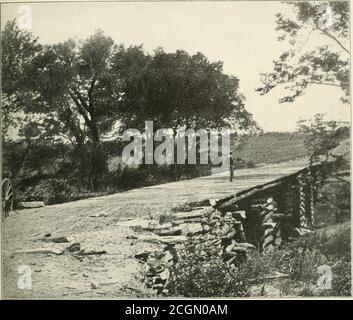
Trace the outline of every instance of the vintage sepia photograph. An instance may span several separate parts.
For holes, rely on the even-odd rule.
[[[350,104],[351,10],[349,1],[302,1],[1,1],[1,299],[160,299],[185,298],[280,299],[341,298],[352,297],[351,242],[351,108]],[[139,309],[130,309],[131,314],[139,314]]]

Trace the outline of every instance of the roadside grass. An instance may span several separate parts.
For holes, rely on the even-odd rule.
[[[311,234],[301,237],[270,254],[261,255],[257,254],[249,258],[246,266],[248,269],[248,276],[254,279],[253,283],[262,283],[265,275],[270,273],[276,271],[289,275],[289,279],[279,283],[281,295],[286,296],[351,296],[351,234],[350,221],[332,225],[323,229],[317,230]],[[322,277],[327,271],[332,273],[331,289],[321,289],[318,285],[319,278]]]
[[[334,224],[297,239],[270,253],[263,254],[255,250],[249,254],[245,262],[230,265],[225,262],[217,251],[205,251],[194,245],[190,246],[180,257],[179,262],[171,268],[172,277],[168,286],[169,296],[199,297],[204,296],[212,297],[223,296],[249,296],[258,295],[252,288],[263,288],[259,294],[270,296],[274,293],[267,293],[269,286],[275,289],[276,296],[351,296],[351,253],[350,249],[351,243],[350,239],[351,234],[350,221],[338,224]],[[319,278],[326,274],[328,269],[331,274],[331,287],[327,289],[318,285]],[[289,277],[276,279],[276,275],[286,275]],[[274,280],[269,280],[270,276],[274,276]]]

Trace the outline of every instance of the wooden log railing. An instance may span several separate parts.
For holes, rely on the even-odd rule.
[[[258,221],[255,223],[248,223],[244,222],[247,227],[244,233],[243,223],[238,223],[235,227],[241,241],[250,242],[258,246],[260,251],[269,252],[287,240],[296,235],[301,235],[311,231],[315,226],[315,203],[317,200],[318,188],[323,184],[327,169],[327,164],[319,164],[317,165],[308,167],[290,175],[240,192],[217,202],[214,207],[220,212],[244,212],[244,216],[251,221]],[[256,229],[256,232],[252,232],[251,228]]]

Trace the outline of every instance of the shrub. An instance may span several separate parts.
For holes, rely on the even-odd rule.
[[[317,249],[310,249],[303,250],[301,249],[293,251],[294,257],[290,261],[290,274],[291,278],[296,280],[310,283],[315,284],[320,276],[318,272],[318,267],[322,265],[326,265],[328,262],[327,258]]]
[[[323,222],[327,222],[334,217],[334,222],[338,223],[346,221],[350,218],[350,206],[351,208],[350,199],[350,195],[351,191],[350,189],[350,185],[345,182],[341,181],[332,181],[334,182],[329,182],[324,185],[321,190],[321,196],[318,203],[324,205],[327,209],[328,213],[331,217],[324,216],[320,217]]]
[[[269,255],[261,253],[257,251],[247,254],[247,261],[243,263],[238,266],[238,270],[242,277],[248,281],[252,284],[257,284],[262,282],[264,277],[270,274],[274,267],[274,255]]]
[[[254,168],[255,167],[255,163],[252,161],[248,161],[246,165],[247,168]]]
[[[345,223],[331,226],[323,230],[319,230],[312,234],[302,237],[298,239],[285,249],[286,253],[284,259],[281,259],[281,263],[284,268],[284,271],[290,275],[294,285],[301,288],[298,294],[304,296],[351,296],[351,278],[350,231],[350,223]],[[320,276],[318,271],[318,267],[324,265],[330,266],[332,271],[332,289],[320,289],[317,285],[317,281]]]
[[[48,180],[43,180],[34,186],[30,187],[23,191],[16,194],[16,201],[42,201],[46,204],[51,204],[63,202],[70,198],[74,192],[73,188],[66,180],[62,179],[46,179]]]
[[[170,278],[166,286],[169,295],[173,296],[192,297],[222,297],[249,296],[249,292],[247,289],[247,280],[243,279],[237,268],[224,262],[220,255],[214,252],[207,252],[203,250],[199,250],[193,245],[189,245],[184,250],[180,250],[178,262],[171,267],[170,272]]]
[[[331,295],[334,296],[351,296],[351,260],[347,261],[339,260],[332,268],[333,275],[332,284]]]

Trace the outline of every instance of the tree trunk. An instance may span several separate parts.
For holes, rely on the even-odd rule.
[[[101,144],[100,134],[99,129],[97,124],[97,120],[94,113],[94,105],[92,105],[92,101],[86,102],[78,91],[74,89],[70,90],[70,95],[77,108],[77,110],[84,119],[85,123],[89,130],[89,135],[91,140],[91,144],[89,147],[89,171],[88,176],[90,188],[93,187],[94,190],[98,190],[100,186],[100,182],[102,178],[107,172],[107,158]]]

